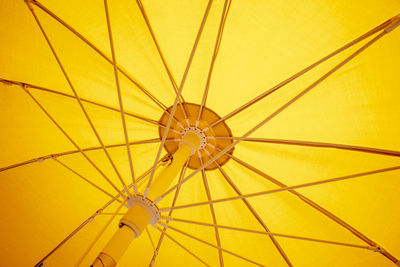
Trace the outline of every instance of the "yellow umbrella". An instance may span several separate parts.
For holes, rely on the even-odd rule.
[[[399,69],[400,55],[400,2],[394,0],[372,1],[236,1],[226,0],[192,1],[109,1],[0,0],[1,39],[0,60],[1,126],[0,181],[2,213],[0,219],[0,266],[270,266],[400,266],[400,199],[399,195],[400,143]]]

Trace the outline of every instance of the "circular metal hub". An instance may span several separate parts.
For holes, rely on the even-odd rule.
[[[196,127],[192,126],[188,126],[190,127],[187,127],[182,130],[181,138],[182,140],[187,133],[192,133],[196,134],[199,138],[200,140],[200,144],[198,148],[200,150],[205,148],[208,142],[207,141],[207,137],[204,132],[200,129]]]
[[[153,225],[153,224],[157,223],[161,216],[158,207],[149,199],[141,195],[137,195],[130,198],[129,198],[127,202],[127,206],[128,208],[132,205],[137,205],[142,207],[145,208],[148,213],[150,217],[150,219],[149,223]]]
[[[200,145],[197,152],[190,159],[188,167],[193,169],[197,169],[224,149],[233,143],[232,134],[227,124],[223,121],[210,127],[213,123],[219,120],[220,118],[216,113],[207,107],[204,106],[199,120],[198,119],[198,115],[200,111],[200,105],[189,103],[183,103],[182,107],[178,104],[175,111],[174,118],[171,123],[170,129],[167,135],[167,139],[163,147],[172,155],[178,148],[180,140],[189,132],[196,134],[200,139]],[[160,125],[159,130],[159,135],[161,139],[165,131],[169,116],[172,110],[172,105],[166,111],[159,120]],[[223,155],[215,161],[221,166],[225,164],[231,158],[227,155]],[[217,165],[213,163],[204,168],[207,170],[217,169]],[[232,154],[234,150],[234,147],[226,153]]]

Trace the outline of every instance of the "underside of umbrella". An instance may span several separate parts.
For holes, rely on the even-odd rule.
[[[0,121],[0,184],[2,213],[0,219],[0,266],[343,266],[400,266],[400,177],[400,104],[399,64],[400,60],[400,2],[395,0],[371,1],[244,1],[240,0],[158,1],[153,0],[121,1],[0,0]]]

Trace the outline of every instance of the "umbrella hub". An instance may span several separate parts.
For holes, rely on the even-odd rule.
[[[198,145],[197,150],[203,149],[206,147],[207,143],[207,137],[204,132],[200,128],[192,126],[190,126],[185,128],[184,128],[181,133],[181,137],[182,141],[189,133],[194,134],[199,138],[200,142],[199,147]]]
[[[139,236],[148,224],[156,224],[160,218],[160,214],[156,205],[149,199],[141,195],[131,196],[127,202],[128,211],[125,214],[120,221],[119,228],[95,260],[91,266],[96,267],[115,267],[120,258],[121,258],[132,241]]]
[[[137,210],[137,209],[141,209],[145,215],[146,221],[148,217],[148,223],[153,225],[153,224],[157,223],[160,218],[160,213],[158,208],[155,203],[149,199],[141,195],[131,196],[127,202],[127,209],[131,210],[130,208]],[[135,214],[131,217],[128,211],[120,221],[120,225],[125,225],[132,226],[132,222],[135,228],[134,231],[137,237],[140,235],[143,229],[140,229],[140,225],[135,225],[135,220],[139,217],[136,211],[132,213]]]
[[[199,138],[200,142],[196,152],[191,156],[188,167],[192,169],[198,169],[204,163],[224,149],[233,143],[232,133],[229,127],[216,112],[207,107],[192,103],[183,102],[182,105],[178,104],[175,110],[174,118],[171,122],[170,128],[167,134],[167,138],[164,147],[170,154],[174,154],[178,150],[181,141],[186,135],[191,134],[195,135]],[[165,132],[168,121],[173,108],[171,105],[164,113],[160,119],[159,135],[161,139]],[[215,161],[221,166],[225,164],[231,158],[227,155],[223,155]],[[217,164],[210,164],[204,170],[212,170],[217,168]],[[235,148],[233,148],[225,154],[232,154]]]

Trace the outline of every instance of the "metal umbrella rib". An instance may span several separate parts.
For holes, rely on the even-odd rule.
[[[398,220],[395,190],[400,165],[396,161],[400,154],[396,139],[398,129],[395,96],[395,63],[400,55],[394,49],[399,36],[391,33],[400,26],[400,13],[371,29],[373,24],[394,15],[389,6],[382,6],[374,13],[355,0],[352,6],[316,1],[294,8],[282,3],[271,4],[208,0],[204,2],[172,2],[156,4],[140,0],[117,6],[106,0],[98,4],[82,2],[79,10],[71,3],[25,0],[22,5],[5,3],[8,12],[5,20],[4,48],[0,49],[0,56],[11,62],[0,70],[0,85],[4,87],[4,123],[7,127],[1,137],[10,139],[0,172],[3,176],[5,199],[13,199],[21,180],[29,191],[6,209],[6,227],[18,229],[14,236],[10,232],[4,232],[5,249],[14,248],[27,233],[46,227],[42,248],[37,247],[37,241],[26,238],[26,259],[12,259],[16,264],[32,261],[38,267],[53,263],[66,264],[112,267],[118,264],[172,265],[238,266],[245,263],[260,266],[294,266],[323,265],[335,254],[338,264],[393,263],[400,266],[395,238],[400,228],[391,225],[390,231],[379,231],[383,217],[389,225]],[[299,159],[299,150],[349,157],[349,165],[337,170],[324,170],[325,158],[315,158],[317,180],[285,183],[280,180],[280,173],[291,173],[295,182],[297,173],[292,167],[308,168],[308,162]],[[303,101],[322,101],[329,103],[316,110],[314,105],[305,107],[305,111],[324,112],[317,116],[328,120],[312,122],[317,130],[303,137],[284,134],[293,127],[310,125],[308,119],[300,121],[293,104]],[[73,79],[75,62],[64,55],[81,57],[80,62],[93,62],[92,54],[84,55],[75,41],[100,60],[101,64],[85,64],[91,70],[78,71],[87,90],[96,84],[96,95],[81,97]],[[317,221],[298,220],[282,223],[295,209],[329,222],[327,237],[315,234]],[[64,187],[71,191],[71,196],[46,194],[46,179],[52,179],[56,170],[65,181]],[[278,157],[265,168],[253,163],[252,158],[272,151],[265,149],[274,146],[294,160]],[[63,122],[69,115],[70,101],[78,106],[90,128]],[[283,202],[290,198],[269,221],[265,215],[271,193]],[[120,116],[117,129],[101,129],[97,122],[107,123],[108,117],[101,113]],[[32,223],[26,230],[19,219],[13,224],[10,219],[18,210]],[[105,222],[89,241],[82,234],[99,223],[98,214]],[[53,211],[58,206],[76,208],[65,218]],[[281,102],[268,114],[262,106],[267,99]],[[345,137],[334,138],[327,126],[342,127]],[[291,92],[282,89],[297,80],[307,85]],[[78,133],[83,136],[90,135],[97,145],[80,144]],[[330,90],[324,91],[338,98],[332,100],[314,90],[322,84]],[[61,102],[56,113],[45,104],[46,98]],[[354,170],[351,155],[359,157],[366,168]],[[44,48],[20,45],[22,40],[45,43]],[[277,77],[280,82],[267,89],[256,89]],[[57,144],[59,131],[73,146]],[[109,91],[118,97],[118,104],[108,104]],[[36,201],[22,203],[33,195],[46,206],[35,206]],[[327,191],[342,194],[338,199],[324,198]],[[113,84],[102,81],[109,66]],[[88,202],[96,199],[102,203],[95,212]],[[248,184],[234,178],[244,173],[251,180]],[[295,62],[307,62],[296,73],[292,67]],[[60,82],[66,83],[71,93],[59,91]],[[135,253],[125,253],[132,242],[136,242]],[[337,49],[327,53],[328,42],[334,42]],[[66,52],[58,48],[57,41],[65,41]],[[308,74],[317,76],[312,81],[300,80]],[[359,6],[363,17],[349,12]],[[31,100],[27,106],[20,96],[21,92]],[[315,189],[310,199],[302,189]],[[172,95],[173,102],[164,102],[165,93]],[[114,232],[104,246],[102,236]],[[124,61],[123,55],[139,59],[133,62]],[[339,190],[353,185],[357,185],[356,191]],[[361,200],[370,205],[361,208],[355,204]],[[265,182],[273,184],[271,188],[256,185]],[[40,60],[37,71],[30,61]],[[377,183],[376,178],[388,179],[389,183]],[[326,117],[336,113],[352,117]],[[39,120],[43,114],[49,121],[49,125]],[[326,55],[316,61],[309,55]],[[44,60],[55,60],[55,69]],[[161,80],[153,79],[154,73],[161,73]],[[90,107],[101,112],[89,115]],[[349,203],[348,207],[338,207],[336,203]],[[364,189],[369,193],[369,199],[363,199]],[[39,130],[48,131],[48,142],[44,142],[46,135]],[[194,84],[197,90],[183,90]],[[53,34],[53,26],[63,29]],[[39,51],[28,59],[29,51]],[[122,164],[121,159],[129,161],[129,167]],[[361,90],[350,89],[352,82]],[[182,71],[180,82],[174,77]],[[127,92],[123,78],[131,88]],[[314,255],[306,254],[312,247]],[[190,51],[188,57],[180,51]],[[43,66],[47,72],[40,76]],[[131,140],[139,135],[142,140]]]
[[[104,152],[123,186],[125,191],[128,196],[130,196],[130,192],[129,192],[123,179],[114,162],[111,158],[106,148],[105,147],[103,142],[94,125],[82,103],[67,73],[56,52],[47,35],[36,14],[33,8],[30,3],[31,2],[26,2],[28,8],[31,12],[41,31],[58,64],[63,74],[75,96],[76,99],[93,131]]]

